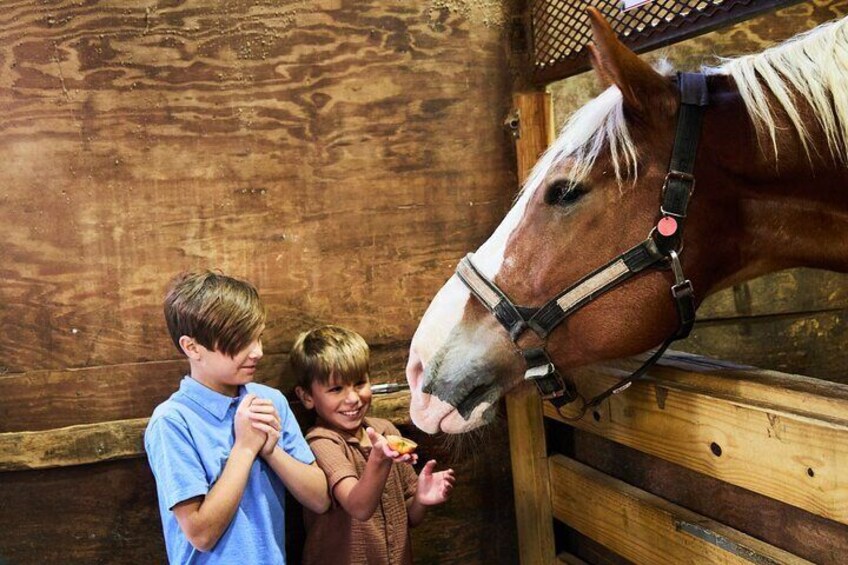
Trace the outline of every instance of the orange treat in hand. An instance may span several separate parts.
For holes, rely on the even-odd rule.
[[[402,455],[409,454],[415,451],[417,444],[411,440],[397,435],[386,435],[385,437],[390,448]]]

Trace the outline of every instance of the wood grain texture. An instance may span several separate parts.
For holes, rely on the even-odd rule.
[[[264,3],[244,0],[217,5],[189,2],[145,6],[119,1],[53,4],[9,3],[0,34],[0,103],[5,110],[0,139],[8,173],[0,190],[0,239],[5,257],[0,293],[3,326],[15,328],[0,336],[0,360],[7,373],[158,361],[176,358],[161,324],[161,301],[168,278],[184,268],[213,267],[256,283],[269,309],[268,351],[282,353],[298,331],[324,321],[351,325],[375,345],[411,333],[431,296],[452,271],[453,261],[488,235],[508,208],[515,183],[514,164],[500,123],[508,107],[509,72],[502,46],[503,6],[486,5],[493,17],[487,20],[440,3],[418,4],[387,0]]]
[[[144,456],[143,437],[149,418],[137,418],[71,426],[47,430],[0,433],[0,472],[73,466]],[[409,392],[400,392],[376,396],[369,413],[373,417],[388,419],[398,426],[411,424],[409,413]],[[292,401],[291,406],[299,422],[310,420],[296,401]]]
[[[848,344],[848,309],[829,310],[798,314],[754,316],[740,319],[714,320],[699,321],[689,338],[675,344],[676,348],[694,353],[784,372],[808,375],[834,382],[848,384],[848,361],[844,353]]]
[[[0,472],[72,466],[144,456],[143,434],[149,419],[140,418],[131,420],[123,420],[33,432],[22,432],[0,433]]]
[[[650,372],[650,381],[636,382],[624,393],[613,396],[573,426],[710,476],[793,505],[818,515],[846,524],[848,519],[848,387],[841,386],[841,398],[815,394],[815,385],[801,391],[784,391],[777,387],[768,372],[750,373],[748,377],[728,381],[722,376],[701,372],[694,376],[665,366],[662,372]],[[608,372],[591,370],[575,375],[578,389],[590,394],[607,387],[629,372],[621,370],[618,378]],[[545,416],[563,421],[556,409],[546,402]],[[736,395],[730,392],[734,383],[746,392]],[[840,386],[832,385],[818,389],[823,393]],[[717,389],[725,392],[721,397],[711,394]]]
[[[645,490],[782,549],[821,565],[838,565],[844,562],[844,557],[848,552],[848,526],[815,515],[773,499],[684,468],[610,441],[592,433],[575,430],[569,446],[565,446],[565,453],[604,473],[625,481],[640,489]],[[582,542],[579,548],[581,555],[587,550]]]
[[[0,399],[0,432],[35,431],[84,424],[149,416],[155,407],[178,389],[180,380],[189,371],[186,360],[168,361],[97,367],[58,371],[38,371],[0,376],[0,381],[4,394]],[[409,344],[405,341],[371,348],[371,382],[405,382],[404,370]],[[286,393],[292,393],[295,378],[290,374],[287,354],[271,354],[265,356],[259,366],[255,381],[277,388]]]
[[[810,562],[650,494],[561,455],[554,455],[550,460],[555,517],[636,563],[652,564],[747,564],[751,563],[784,564],[801,564]],[[713,541],[688,533],[685,528],[689,525],[695,526]]]
[[[35,432],[145,417],[175,389],[187,368],[166,335],[160,305],[169,277],[183,269],[214,268],[255,283],[268,309],[266,356],[257,380],[285,389],[293,383],[285,373],[286,355],[297,332],[322,323],[343,324],[361,332],[374,349],[374,381],[402,381],[407,344],[430,298],[452,271],[456,259],[481,243],[508,210],[516,184],[513,148],[501,125],[510,104],[510,71],[502,41],[513,2],[363,0],[184,2],[135,3],[124,0],[94,0],[83,2],[6,2],[0,25],[0,146],[8,172],[0,189],[0,321],[5,329],[0,336],[0,433]],[[0,473],[0,560],[18,563],[148,563],[165,561],[152,479],[141,458],[54,469]],[[515,557],[514,516],[505,433],[489,441],[493,462],[467,464],[455,515],[448,505],[433,513],[440,527],[415,533],[419,562],[449,563],[453,550],[463,563],[490,563]],[[455,546],[444,533],[461,528],[468,534]]]
[[[166,559],[153,477],[144,458],[139,458],[54,469],[0,472],[0,558],[14,564],[79,563],[165,563]],[[422,462],[434,457],[440,469],[450,467],[456,470],[457,482],[450,501],[429,511],[426,520],[411,532],[416,563],[448,564],[483,563],[516,563],[517,545],[508,448],[499,438],[507,434],[505,421],[500,421],[475,447],[446,443],[444,437],[428,436],[409,425],[400,425],[401,432],[418,443]],[[287,530],[289,550],[295,565],[303,542],[302,523],[297,523],[300,513],[298,506],[290,501],[286,511],[295,522]]]
[[[508,394],[505,400],[509,425],[509,438],[521,564],[528,565],[538,563],[552,563],[556,558],[550,499],[550,481],[546,462],[547,454],[544,423],[541,402],[535,387],[524,386]],[[540,155],[552,140],[551,124],[552,120],[550,96],[542,92],[516,93],[514,101],[520,120],[519,136],[516,143],[519,175],[526,176]]]

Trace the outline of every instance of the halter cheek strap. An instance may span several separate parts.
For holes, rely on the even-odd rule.
[[[526,361],[525,381],[534,382],[542,398],[550,401],[558,408],[581,397],[571,377],[559,374],[546,349],[546,341],[551,332],[569,316],[599,296],[649,268],[670,267],[676,280],[670,290],[679,318],[679,327],[640,368],[605,392],[583,403],[577,419],[606,398],[623,390],[640,377],[657,361],[672,342],[689,335],[695,320],[694,294],[692,284],[684,275],[679,257],[682,246],[682,232],[695,182],[693,171],[704,108],[708,102],[706,80],[703,74],[680,73],[676,79],[681,95],[677,129],[669,169],[663,185],[660,218],[647,239],[581,279],[537,309],[515,305],[502,290],[474,266],[471,253],[461,260],[456,270],[457,276],[486,309],[490,311],[506,330]],[[541,347],[521,347],[518,342],[528,329],[541,341]]]

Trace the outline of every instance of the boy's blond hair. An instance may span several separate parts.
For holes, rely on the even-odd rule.
[[[232,357],[258,339],[265,324],[266,312],[255,287],[251,283],[207,270],[202,272],[190,272],[178,274],[170,283],[164,302],[164,312],[170,335],[178,350],[183,353],[179,342],[181,335],[189,336],[208,349],[218,351]]]
[[[368,344],[357,332],[338,326],[326,325],[300,334],[294,344],[289,358],[292,369],[297,379],[297,385],[309,392],[314,381],[326,386],[333,376],[339,384],[352,384],[368,377],[369,371],[370,356]]]

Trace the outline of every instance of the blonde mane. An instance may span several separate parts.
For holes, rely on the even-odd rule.
[[[826,138],[827,146],[832,157],[842,163],[848,163],[848,46],[848,18],[826,23],[762,52],[730,59],[722,58],[718,67],[702,66],[702,72],[713,75],[726,75],[733,79],[759,137],[769,136],[776,160],[778,156],[778,129],[772,106],[775,99],[791,122],[809,159],[812,142],[810,131],[799,110],[798,100],[806,101]],[[522,191],[534,191],[551,169],[569,160],[567,175],[575,183],[585,179],[598,157],[605,148],[610,151],[615,175],[621,188],[627,178],[634,182],[638,176],[638,153],[625,122],[621,94],[617,87],[612,86],[572,114],[556,139],[530,173]],[[668,65],[664,61],[658,71],[668,75]]]
[[[769,93],[776,99],[790,120],[809,159],[812,140],[809,129],[798,109],[798,100],[805,100],[809,105],[826,139],[831,156],[844,164],[848,159],[848,87],[848,18],[826,23],[760,53],[732,59],[722,59],[719,67],[704,67],[702,71],[708,74],[728,75],[734,80],[759,136],[767,132],[776,158],[778,154],[777,133],[778,129],[769,102]]]

